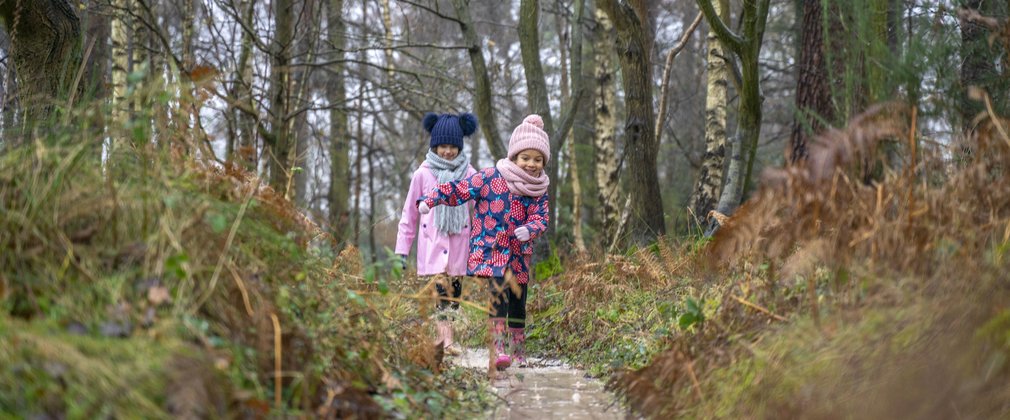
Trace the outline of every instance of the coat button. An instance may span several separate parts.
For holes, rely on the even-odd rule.
[[[426,224],[422,224],[422,228],[426,228]]]
[[[443,254],[447,254],[449,252],[447,250],[443,250]]]

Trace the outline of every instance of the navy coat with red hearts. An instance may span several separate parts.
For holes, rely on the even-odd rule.
[[[430,208],[439,205],[459,206],[470,200],[475,200],[474,212],[471,219],[470,250],[467,267],[468,275],[483,277],[503,277],[507,267],[511,268],[518,282],[522,284],[528,283],[533,241],[546,231],[549,218],[549,202],[547,193],[536,198],[511,193],[504,178],[495,167],[486,168],[467,178],[440,184],[417,202],[424,201]],[[526,226],[532,239],[521,243],[514,235],[515,228]]]

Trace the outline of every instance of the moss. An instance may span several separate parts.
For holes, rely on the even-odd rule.
[[[0,364],[5,367],[0,373],[0,411],[28,416],[37,415],[58,415],[74,418],[110,417],[117,418],[171,418],[166,409],[166,386],[170,376],[166,369],[169,360],[189,351],[177,337],[139,337],[127,340],[76,335],[64,331],[51,324],[23,322],[4,316],[0,318],[0,338],[5,344],[0,351]]]

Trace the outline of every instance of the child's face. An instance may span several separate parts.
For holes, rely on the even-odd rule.
[[[459,152],[459,148],[448,144],[440,144],[435,147],[435,153],[443,159],[448,160],[453,160],[458,156]]]
[[[514,161],[519,167],[532,176],[539,176],[544,166],[544,157],[542,153],[534,149],[527,149],[518,153],[515,157]]]

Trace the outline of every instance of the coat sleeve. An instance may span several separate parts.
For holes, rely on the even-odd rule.
[[[425,194],[425,196],[417,200],[418,203],[424,201],[430,208],[438,205],[459,206],[477,197],[481,186],[485,185],[485,178],[483,172],[479,172],[466,178],[440,184],[435,188]]]
[[[549,221],[550,214],[549,207],[549,199],[546,193],[531,204],[528,210],[527,224],[522,225],[528,228],[530,232],[531,240],[536,239],[546,231]]]
[[[395,247],[395,253],[401,255],[408,255],[416,237],[418,224],[420,216],[416,203],[421,196],[423,187],[422,175],[421,171],[415,171],[410,184],[404,203],[398,228],[397,237]]]

